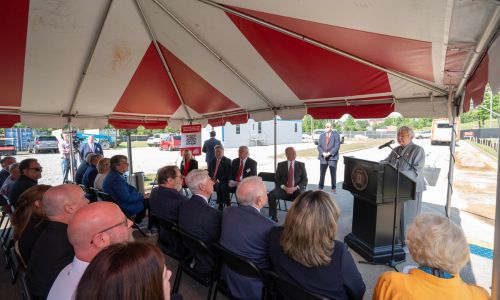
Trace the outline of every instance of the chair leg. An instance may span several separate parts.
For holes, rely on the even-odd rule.
[[[215,282],[211,283],[208,293],[207,300],[211,300],[212,296],[212,292],[214,287],[214,283]]]
[[[182,268],[179,263],[177,268],[178,268],[175,276],[174,283],[172,290],[172,294],[174,294],[178,293],[179,288],[182,274]]]

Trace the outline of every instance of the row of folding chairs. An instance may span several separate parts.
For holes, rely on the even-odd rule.
[[[158,219],[160,230],[160,237],[163,231],[181,241],[184,246],[191,251],[204,255],[212,257],[216,263],[216,267],[208,274],[198,272],[191,268],[192,255],[180,255],[177,253],[164,253],[178,262],[178,266],[177,270],[172,288],[172,294],[177,294],[180,286],[183,274],[186,274],[202,285],[208,288],[207,300],[216,299],[218,292],[231,299],[236,299],[231,294],[224,281],[221,274],[221,268],[223,264],[240,275],[261,280],[264,285],[262,293],[262,299],[267,300],[283,300],[287,299],[294,300],[317,300],[326,298],[319,296],[283,279],[274,272],[270,270],[262,270],[258,267],[250,260],[229,250],[217,242],[209,245],[191,234],[178,227],[176,223],[169,220],[162,219]],[[160,248],[164,249],[161,240],[158,241]]]
[[[5,261],[6,267],[6,271],[8,272],[11,279],[11,282],[14,286],[20,278],[21,282],[22,290],[22,298],[25,300],[31,300],[31,294],[29,291],[28,286],[26,280],[26,267],[20,258],[15,250],[15,242],[13,238],[13,230],[11,222],[11,214],[2,210],[0,220],[0,238],[1,248],[3,252],[3,257]]]

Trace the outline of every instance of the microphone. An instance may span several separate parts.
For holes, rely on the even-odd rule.
[[[393,141],[395,140],[391,140],[386,143],[378,147],[378,149],[381,149],[387,147],[395,142]]]

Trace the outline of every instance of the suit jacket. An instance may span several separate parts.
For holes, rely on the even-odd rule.
[[[117,201],[118,205],[131,216],[143,211],[144,209],[144,199],[143,195],[138,192],[134,187],[128,184],[123,175],[116,171],[110,171],[104,180],[103,185],[103,191],[111,195],[113,199]]]
[[[77,169],[75,176],[75,183],[80,184],[82,184],[84,174],[89,166],[89,165],[86,161],[82,161],[78,168]]]
[[[251,206],[241,205],[227,207],[224,211],[222,221],[222,228],[220,240],[220,244],[236,254],[246,257],[262,269],[270,269],[270,263],[268,259],[267,248],[268,241],[267,236],[270,230],[278,224],[261,215],[259,211]],[[222,273],[225,281],[232,295],[239,299],[261,299],[261,294],[263,283],[259,280],[243,276],[233,271],[227,267],[223,265]]]
[[[308,180],[305,165],[303,162],[299,162],[295,160],[294,163],[294,186],[299,186],[300,191],[304,191],[307,187]],[[288,161],[284,161],[279,163],[278,162],[275,179],[276,188],[280,188],[282,184],[283,185],[287,186],[288,180]]]
[[[327,266],[313,267],[306,267],[285,254],[280,244],[280,237],[284,227],[274,227],[270,232],[268,236],[269,240],[269,252],[270,260],[275,271],[279,276],[288,281],[316,294],[327,297],[329,299],[342,299],[349,300],[362,299],[366,289],[365,285],[353,259],[345,244],[336,240],[334,242],[334,249],[331,257],[331,261]]]
[[[88,143],[89,142],[85,142],[81,144],[79,150],[80,161],[84,161],[88,153],[92,153],[99,154],[103,155],[103,151],[101,146],[99,143],[95,143],[94,141],[94,147],[93,152]]]
[[[7,170],[3,169],[0,172],[0,187],[2,186],[5,181],[10,175],[10,174]]]
[[[212,137],[210,138],[204,142],[202,149],[202,153],[206,153],[206,157],[205,161],[208,163],[212,161],[211,160],[215,158],[215,151],[214,147],[217,145],[222,145],[221,142],[214,137]]]
[[[216,176],[216,178],[220,183],[224,183],[229,181],[229,179],[231,172],[231,161],[228,157],[223,156],[220,161]],[[208,170],[210,178],[213,178],[213,175],[215,171],[217,158],[216,160],[215,156],[210,162],[208,165]]]
[[[35,180],[33,180],[25,175],[21,175],[15,182],[12,188],[8,197],[9,199],[10,204],[14,207],[16,207],[16,203],[20,195],[25,191],[31,187],[36,185],[39,183]]]
[[[218,210],[213,208],[201,197],[197,195],[193,195],[190,199],[182,204],[179,211],[179,227],[208,244],[218,241],[220,236],[222,213]],[[195,258],[195,269],[200,272],[205,273],[212,271],[215,264],[212,258],[196,253],[192,253]]]
[[[248,157],[245,162],[243,170],[243,174],[242,178],[244,178],[257,175],[257,162],[249,157]],[[240,158],[237,158],[232,160],[231,167],[231,175],[229,179],[229,180],[233,180],[236,181],[236,178],[237,172],[239,168],[240,162]]]
[[[388,156],[383,162],[387,162],[397,168],[397,153],[404,158],[399,159],[399,167],[401,172],[412,179],[416,182],[416,192],[421,192],[426,190],[426,185],[424,176],[423,172],[425,164],[425,153],[424,149],[420,146],[411,142],[403,148],[400,146],[396,147]],[[408,164],[408,162],[415,167],[416,171]]]
[[[195,159],[191,159],[190,162],[189,167],[186,174],[184,174],[184,160],[181,161],[181,163],[180,168],[179,168],[182,175],[185,176],[191,171],[195,169],[198,169],[198,163]]]
[[[319,153],[318,158],[321,164],[335,165],[339,158],[340,138],[339,134],[332,130],[330,137],[328,145],[327,144],[325,148],[326,136],[326,132],[320,135],[317,148]],[[322,154],[326,151],[331,154],[325,159]]]
[[[96,166],[90,165],[88,166],[83,176],[82,180],[82,184],[89,188],[89,189],[94,186],[95,177],[97,176],[98,172]]]

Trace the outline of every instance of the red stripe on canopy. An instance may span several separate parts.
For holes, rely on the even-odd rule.
[[[380,104],[358,105],[327,107],[316,107],[308,108],[307,111],[308,114],[317,119],[337,119],[341,118],[344,114],[348,114],[355,118],[384,118],[394,111],[394,107],[392,103],[386,104]]]
[[[254,47],[296,95],[300,99],[311,99],[382,93],[391,91],[387,74],[365,65],[328,51],[268,28],[233,15],[227,14]]]
[[[0,3],[0,38],[2,39],[0,49],[0,102],[2,106],[9,106],[20,107],[22,96],[25,55],[29,6],[29,0],[2,0]],[[2,123],[4,117],[2,115]]]
[[[134,129],[140,126],[142,126],[148,129],[163,129],[168,125],[168,121],[148,120],[136,120],[118,119],[114,119],[110,118],[108,121],[109,124],[118,129]]]
[[[470,78],[466,85],[464,100],[463,108],[463,112],[469,111],[471,98],[473,102],[475,108],[482,103],[484,95],[485,87],[488,82],[488,73],[489,57],[486,53],[481,62],[474,73]]]
[[[216,118],[209,119],[208,122],[212,127],[223,126],[224,126],[226,122],[228,122],[234,125],[238,124],[242,124],[248,122],[248,118],[249,118],[248,114],[241,114],[239,115],[227,116]]]
[[[17,123],[21,122],[20,117],[19,115],[6,115],[0,114],[0,128],[10,128],[14,126]]]

